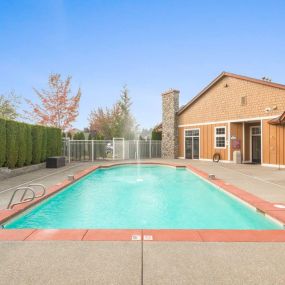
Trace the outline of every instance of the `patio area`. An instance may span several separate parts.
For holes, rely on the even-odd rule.
[[[0,246],[1,265],[0,274],[0,284],[29,284],[33,283],[46,284],[168,284],[284,284],[285,280],[284,273],[285,243],[225,242],[170,242],[148,241],[91,241],[29,241],[25,242],[9,241],[1,241]],[[263,167],[256,165],[240,165],[205,162],[193,160],[166,160],[170,163],[189,164],[205,172],[213,174],[227,182],[270,202],[285,203],[285,183],[284,170]],[[60,182],[70,174],[74,174],[96,164],[109,164],[109,161],[104,162],[100,161],[92,163],[73,163],[61,169],[43,169],[27,174],[1,181],[0,190],[0,208],[4,210],[15,187],[33,182],[41,183],[49,187]],[[163,160],[147,160],[155,163]]]

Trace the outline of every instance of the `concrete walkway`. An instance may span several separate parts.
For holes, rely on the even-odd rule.
[[[259,197],[270,202],[285,202],[285,169],[278,170],[277,168],[263,167],[259,165],[239,164],[239,165],[231,163],[220,163],[206,162],[194,160],[189,162],[192,165],[208,173],[214,174],[219,178]]]
[[[91,242],[45,241],[41,242],[31,241],[23,242],[0,242],[0,284],[116,284],[151,284],[155,285],[182,284],[276,284],[285,284],[285,243],[211,243],[189,242]],[[250,165],[240,165],[184,160],[175,160],[171,162],[183,164],[191,164],[228,182],[269,201],[276,202],[285,202],[285,170],[280,170]],[[14,188],[19,185],[32,181],[50,186],[59,182],[66,178],[68,174],[72,174],[89,167],[92,163],[75,163],[57,170],[44,169],[20,176],[0,181],[0,208],[5,208]]]
[[[99,285],[103,284],[132,285],[140,284],[155,285],[190,285],[229,284],[234,285],[255,284],[276,285],[285,283],[284,265],[285,255],[285,244],[275,243],[203,243],[181,242],[144,242],[142,251],[142,242],[0,242],[0,249],[1,262],[0,271],[0,284],[6,285],[43,284],[94,284]]]

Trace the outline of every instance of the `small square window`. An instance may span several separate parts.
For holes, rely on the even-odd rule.
[[[195,136],[199,136],[199,130],[186,130],[185,132],[185,136],[188,137]]]
[[[252,127],[252,135],[260,135],[261,133],[261,128],[259,127]]]
[[[247,105],[247,96],[242,96],[241,99],[241,106],[243,106]]]
[[[221,135],[225,134],[225,128],[223,127],[221,128],[216,128],[216,135]]]

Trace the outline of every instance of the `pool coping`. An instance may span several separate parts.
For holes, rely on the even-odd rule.
[[[204,229],[132,229],[0,229],[0,241],[32,241],[36,240],[41,241],[49,240],[76,241],[180,241],[203,242],[285,242],[285,230],[236,230]],[[285,223],[285,209],[275,207],[274,204],[279,204],[285,206],[283,203],[272,203],[264,200],[222,180],[217,178],[213,179],[209,178],[209,174],[191,165],[185,165],[165,162],[142,162],[139,164],[149,165],[161,165],[187,169],[231,196],[252,207],[269,218],[273,219],[284,225]],[[134,162],[118,163],[113,162],[106,165],[95,165],[88,168],[75,174],[73,181],[65,180],[48,188],[45,196],[24,204],[17,205],[11,210],[0,210],[0,224],[4,223],[10,219],[57,193],[97,169],[106,168],[123,165],[135,165],[139,163]]]

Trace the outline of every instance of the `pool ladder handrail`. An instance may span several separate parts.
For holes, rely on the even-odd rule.
[[[40,184],[29,184],[28,186],[18,187],[14,192],[8,204],[7,209],[11,209],[16,205],[25,203],[30,202],[37,198],[43,197],[46,193],[46,188],[44,185]],[[12,203],[17,192],[23,190],[25,190],[24,191],[19,202],[15,203]],[[43,189],[42,193],[36,196],[35,191],[32,187],[40,187]],[[28,191],[29,191],[32,193],[32,197],[26,198],[25,197]]]

